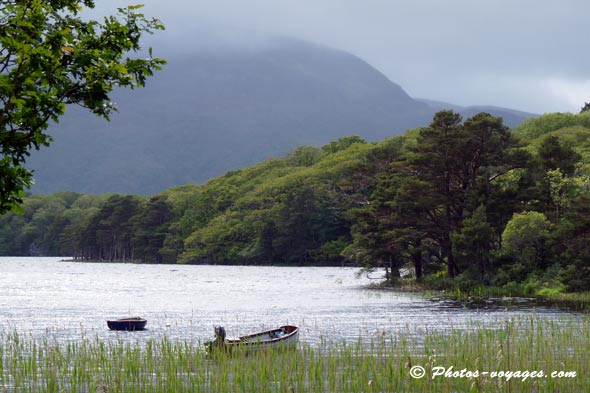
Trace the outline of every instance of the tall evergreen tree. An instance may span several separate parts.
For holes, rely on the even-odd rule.
[[[447,266],[448,277],[454,277],[462,271],[455,258],[452,234],[460,230],[467,212],[482,203],[486,203],[491,183],[500,176],[523,164],[523,156],[519,154],[512,154],[511,150],[517,146],[517,142],[500,119],[485,113],[477,114],[463,123],[460,115],[451,111],[441,111],[436,114],[430,126],[421,130],[416,145],[408,161],[409,173],[421,181],[423,189],[418,193],[405,195],[406,199],[421,200],[420,206],[424,230],[428,237],[439,246],[441,255]]]

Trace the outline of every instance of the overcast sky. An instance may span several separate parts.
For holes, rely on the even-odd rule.
[[[282,0],[142,0],[136,1],[96,0],[98,10],[111,12],[118,7],[139,3],[145,4],[144,14],[161,18],[167,28],[154,43],[182,50],[199,45],[215,45],[218,36],[235,43],[251,37],[241,31],[287,35],[345,50],[365,60],[407,91],[413,97],[434,99],[461,105],[496,105],[537,113],[561,111],[578,112],[583,103],[590,101],[590,1],[586,0]],[[159,49],[154,45],[156,56]]]

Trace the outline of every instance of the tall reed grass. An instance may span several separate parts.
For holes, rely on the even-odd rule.
[[[441,331],[419,331],[352,342],[333,341],[323,337],[316,346],[303,342],[296,351],[269,351],[250,354],[216,352],[208,355],[200,344],[163,337],[132,342],[108,341],[97,338],[87,338],[71,342],[61,342],[51,338],[38,339],[13,332],[0,332],[0,392],[307,392],[584,392],[590,385],[590,318],[586,316],[551,320],[538,315],[511,320],[495,327],[473,322],[471,326]],[[502,377],[482,373],[521,371],[520,376]],[[575,376],[558,378],[550,376],[553,371],[575,372]],[[460,376],[461,371],[478,372],[479,376],[470,378]],[[415,378],[417,366],[424,367],[425,375],[421,378]],[[532,371],[542,371],[546,377],[530,377]],[[433,376],[442,366],[449,375]],[[529,378],[522,377],[527,370]]]

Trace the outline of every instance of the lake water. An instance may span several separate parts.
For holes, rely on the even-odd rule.
[[[418,295],[388,291],[366,289],[371,279],[355,277],[358,269],[327,267],[272,267],[149,265],[63,262],[58,258],[22,258],[0,257],[0,330],[35,336],[54,336],[61,340],[78,340],[85,337],[131,340],[163,336],[200,342],[211,338],[214,325],[223,325],[231,337],[285,324],[298,325],[301,329],[300,340],[314,344],[322,339],[355,340],[361,337],[369,339],[377,335],[415,334],[421,330],[447,330],[453,328],[467,328],[475,323],[496,326],[511,318],[538,313],[548,318],[576,315],[552,309],[522,305],[518,307],[493,307],[478,309],[465,308],[453,302],[435,302]],[[149,320],[145,332],[112,332],[107,329],[105,320],[125,316],[141,316]]]

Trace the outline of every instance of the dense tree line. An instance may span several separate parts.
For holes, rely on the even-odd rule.
[[[551,261],[545,249],[549,225],[558,225],[561,217],[557,213],[552,224],[546,216],[554,209],[559,212],[562,197],[567,204],[583,202],[575,198],[580,191],[565,185],[571,183],[581,156],[555,135],[544,136],[532,146],[527,146],[518,135],[529,132],[529,125],[525,123],[517,133],[509,132],[500,119],[484,114],[479,114],[463,122],[459,115],[446,110],[437,114],[430,126],[420,130],[414,143],[407,147],[407,151],[388,171],[384,171],[377,183],[369,205],[353,210],[357,218],[352,230],[354,241],[345,251],[370,266],[381,264],[392,271],[394,280],[403,265],[412,262],[417,279],[424,277],[424,268],[434,271],[446,266],[446,277],[451,279],[458,276],[469,286],[480,283],[505,285],[512,281],[519,281],[538,268],[541,272],[558,259]],[[553,115],[530,123],[543,124],[547,119],[554,120]],[[516,266],[523,266],[522,272],[509,273]],[[587,128],[579,131],[587,137]],[[587,174],[580,166],[580,176]],[[532,226],[536,231],[527,232]]]
[[[31,196],[26,198],[23,206],[24,214],[9,213],[0,217],[0,254],[5,255],[41,255],[70,256],[78,260],[119,261],[138,261],[150,263],[159,263],[164,262],[159,252],[162,247],[172,217],[170,207],[163,197],[157,196],[150,198],[133,196],[111,195],[98,196],[81,194],[70,192],[64,192],[45,196]]]
[[[429,127],[410,130],[403,135],[372,144],[355,136],[342,138],[320,148],[301,146],[282,158],[272,159],[255,166],[230,172],[203,185],[188,185],[167,190],[152,198],[116,195],[96,196],[67,193],[26,197],[23,215],[10,213],[0,216],[0,253],[4,255],[70,255],[77,259],[111,261],[129,260],[155,263],[311,264],[330,263],[354,263],[370,269],[385,269],[387,281],[395,285],[402,272],[411,271],[416,279],[434,287],[492,285],[520,292],[590,290],[590,161],[590,113],[570,114],[555,113],[528,120],[511,132],[500,119],[483,112],[465,120],[451,110],[437,113]]]

